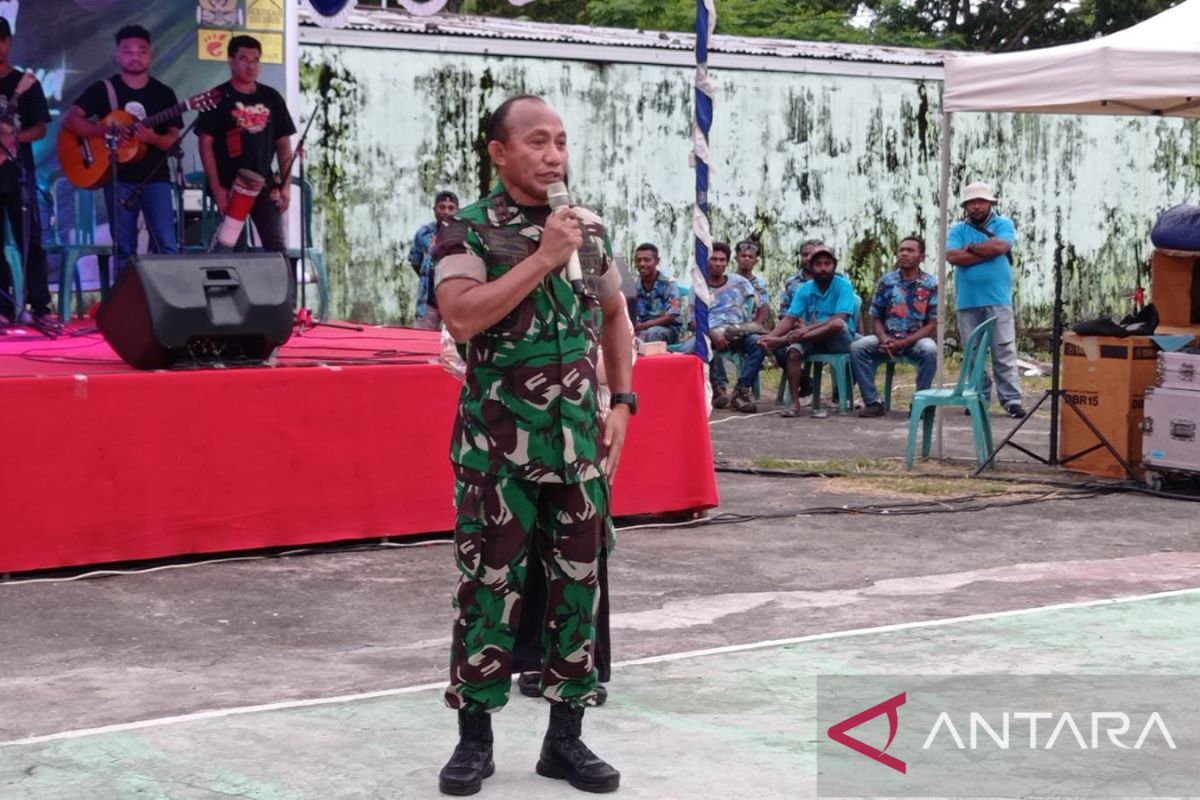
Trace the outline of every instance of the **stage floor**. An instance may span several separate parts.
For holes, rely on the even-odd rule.
[[[438,334],[410,329],[369,326],[359,332],[323,327],[305,331],[282,347],[273,366],[137,371],[120,361],[96,331],[73,325],[70,334],[51,341],[35,333],[0,335],[0,416],[7,459],[0,461],[0,476],[10,513],[0,533],[0,572],[384,536],[404,536],[452,529],[452,478],[447,452],[460,383],[437,363]],[[633,377],[641,408],[631,424],[621,470],[614,484],[614,512],[620,516],[713,507],[718,501],[699,360],[671,354],[638,359]]]

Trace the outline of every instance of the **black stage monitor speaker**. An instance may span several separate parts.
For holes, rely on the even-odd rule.
[[[262,362],[291,336],[295,303],[295,283],[287,259],[280,253],[207,253],[187,255],[150,255],[134,258],[123,271],[96,317],[104,338],[124,361],[141,370],[198,364]]]

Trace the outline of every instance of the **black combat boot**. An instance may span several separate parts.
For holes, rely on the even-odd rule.
[[[551,703],[549,728],[545,736],[536,769],[537,774],[547,777],[566,780],[575,788],[585,791],[599,793],[615,791],[619,787],[620,773],[590,751],[580,738],[584,709],[571,707],[563,702]]]
[[[474,794],[480,791],[482,781],[493,774],[495,770],[493,758],[493,739],[490,714],[482,711],[458,710],[458,718],[460,739],[450,759],[439,774],[439,789],[443,794],[461,796]]]

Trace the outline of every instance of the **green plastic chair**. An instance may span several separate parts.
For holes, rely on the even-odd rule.
[[[61,242],[52,248],[61,254],[58,287],[58,307],[59,319],[65,323],[71,319],[71,299],[73,286],[76,300],[76,314],[81,317],[85,313],[82,281],[78,273],[78,261],[88,255],[95,255],[100,263],[100,278],[102,295],[106,295],[111,274],[111,259],[112,249],[110,245],[100,245],[95,242],[96,212],[94,191],[70,187],[74,219],[69,242]],[[56,205],[56,217],[59,212],[58,203],[59,193],[57,185],[53,193]]]
[[[884,405],[885,411],[890,411],[892,404],[891,399],[896,368],[897,364],[903,363],[915,366],[919,366],[916,360],[904,356],[898,356],[894,358],[883,362],[876,362],[876,371],[881,364],[886,366],[885,375]]]
[[[848,414],[853,405],[853,391],[854,383],[851,362],[849,353],[838,353],[836,354],[815,354],[806,357],[805,362],[813,364],[813,383],[812,410],[819,410],[821,406],[823,368],[825,364],[830,364],[832,377],[838,392],[838,414]]]
[[[977,326],[967,341],[963,356],[963,367],[954,388],[934,388],[916,391],[910,416],[906,458],[906,466],[912,469],[919,422],[922,427],[922,458],[928,458],[931,444],[935,411],[938,406],[963,407],[970,411],[977,462],[981,466],[986,462],[993,449],[990,421],[987,411],[987,398],[981,391],[991,339],[996,318],[992,317]]]
[[[837,389],[839,414],[848,414],[853,405],[853,396],[854,378],[849,353],[843,354],[817,354],[806,357],[805,362],[813,365],[813,391],[812,410],[821,409],[821,388],[823,368],[826,363],[830,365],[834,383]],[[862,304],[862,299],[856,293],[854,311],[847,323],[853,339],[857,337]],[[790,388],[786,382],[786,367],[776,397],[777,403],[784,404],[790,401]]]
[[[329,299],[327,266],[323,251],[313,247],[312,223],[313,192],[310,182],[293,177],[292,183],[301,188],[302,234],[305,250],[306,268],[316,273],[318,293],[317,319],[327,319]],[[206,251],[215,233],[221,217],[208,187],[206,173],[197,171],[188,173],[185,178],[189,185],[203,187],[201,214],[201,251]],[[247,240],[251,250],[256,248],[252,224],[247,223]],[[286,254],[289,259],[300,259],[300,248],[289,248]]]
[[[4,215],[4,219],[0,220],[0,225],[4,225],[5,235],[5,257],[9,265],[13,292],[15,319],[20,317],[25,307],[24,302],[25,295],[24,284],[24,266],[20,252],[15,244],[16,238],[8,221],[7,215]],[[0,287],[1,290],[8,287]]]

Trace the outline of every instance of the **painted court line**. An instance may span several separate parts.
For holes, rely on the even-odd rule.
[[[921,621],[917,621],[719,647],[654,656],[614,663],[614,667],[622,667],[655,664],[713,655],[717,655],[846,638],[1024,616],[1046,612],[1135,603],[1145,601],[1200,594],[1200,586],[1141,595],[1084,601]],[[444,689],[444,681],[393,689],[329,697],[211,710],[36,736],[0,742],[0,748],[46,743],[176,724],[270,711],[315,707]]]

